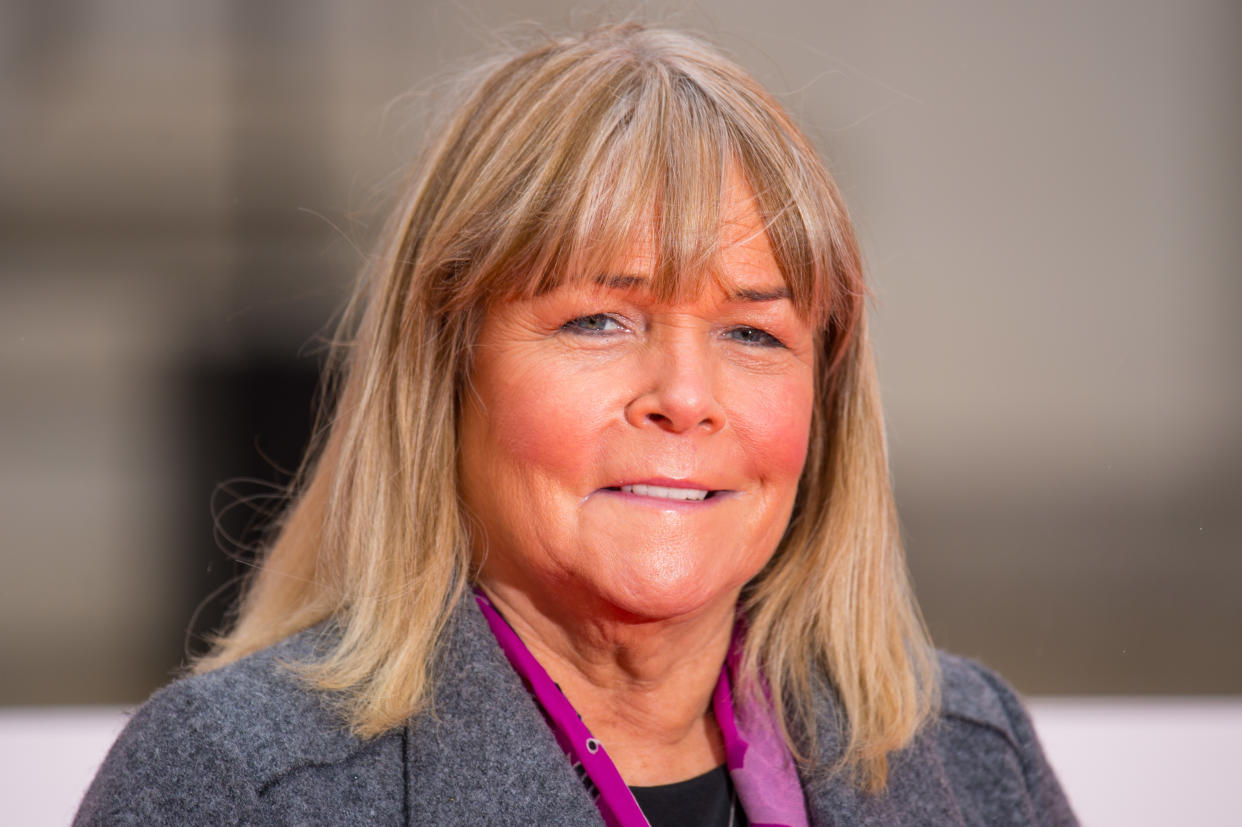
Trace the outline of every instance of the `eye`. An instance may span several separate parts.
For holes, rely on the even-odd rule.
[[[599,313],[573,319],[563,324],[560,328],[568,332],[590,335],[606,334],[627,329],[624,325],[611,315]]]
[[[744,344],[763,347],[784,347],[784,343],[771,334],[761,329],[749,326],[739,326],[728,329],[725,335],[729,338]]]

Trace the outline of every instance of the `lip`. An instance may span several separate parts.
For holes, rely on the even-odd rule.
[[[644,478],[624,479],[605,487],[608,489],[626,486],[643,485],[682,489],[692,489],[712,491],[722,491],[725,490],[700,480],[690,479],[677,479],[655,477],[651,478]]]

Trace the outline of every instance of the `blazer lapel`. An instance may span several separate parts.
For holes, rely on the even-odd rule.
[[[602,819],[529,694],[504,657],[471,596],[467,595],[456,611],[439,660],[434,709],[407,724],[404,745],[407,813],[409,825],[536,823],[598,826]]]

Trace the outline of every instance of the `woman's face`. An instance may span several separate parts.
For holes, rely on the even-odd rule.
[[[658,302],[647,289],[651,257],[647,245],[637,245],[608,272],[532,299],[501,303],[485,317],[474,356],[472,379],[461,421],[462,495],[483,534],[475,551],[482,583],[517,591],[549,613],[583,611],[630,620],[672,619],[734,602],[742,585],[761,569],[773,553],[788,522],[807,449],[813,396],[815,331],[795,311],[746,185],[734,184],[727,199],[722,269],[692,301]]]

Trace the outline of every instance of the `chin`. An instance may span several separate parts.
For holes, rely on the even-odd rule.
[[[633,622],[656,622],[688,617],[710,608],[719,606],[722,601],[734,601],[741,585],[720,581],[709,573],[678,570],[637,571],[632,568],[616,578],[609,588],[599,590],[605,600],[622,617]]]

